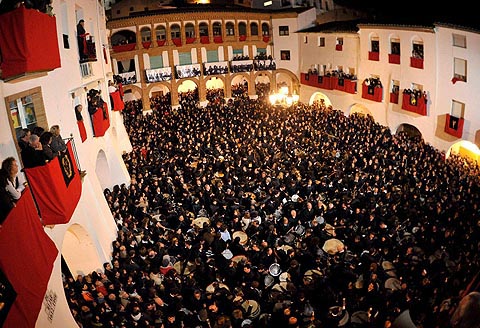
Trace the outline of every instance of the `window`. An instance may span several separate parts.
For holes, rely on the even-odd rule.
[[[258,28],[258,24],[256,23],[251,23],[250,27],[251,31],[251,35],[254,36],[258,36],[259,32]]]
[[[344,42],[343,37],[337,37],[336,41],[336,45],[343,45],[343,40]]]
[[[269,36],[270,34],[270,29],[268,24],[266,23],[262,23],[262,36]],[[288,26],[287,27],[288,29]]]
[[[391,42],[391,54],[396,55],[400,55],[400,41],[397,39],[392,39]]]
[[[222,28],[221,23],[217,22],[214,22],[213,25],[213,35],[216,36],[221,36],[222,34]]]
[[[130,7],[130,11],[134,11],[134,7]]]
[[[92,66],[90,62],[84,62],[86,63],[81,63],[80,66],[81,74],[82,78],[85,78],[90,76],[94,74],[93,73]]]
[[[400,82],[397,80],[392,80],[391,83],[391,93],[395,94],[399,94],[400,88]]]
[[[9,111],[11,122],[12,133],[16,141],[24,128],[32,129],[37,126],[47,127],[48,123],[46,119],[42,95],[40,86],[33,89],[27,90],[17,94],[6,97],[5,100],[6,107]]]
[[[304,43],[307,44],[308,44],[308,37],[306,34],[303,39]]]
[[[199,29],[200,37],[204,36],[208,36],[209,35],[208,28],[208,24],[204,22],[203,22],[199,24]]]
[[[290,59],[290,51],[288,50],[281,50],[280,53],[281,60],[289,61]]]
[[[178,24],[173,24],[170,29],[171,33],[171,38],[173,39],[177,39],[181,38],[181,34],[180,27]]]
[[[423,43],[413,43],[412,46],[412,56],[413,58],[422,59],[424,58],[424,50]]]
[[[247,34],[247,27],[245,22],[241,22],[238,24],[239,34],[241,36],[246,36]]]
[[[318,40],[318,46],[321,47],[325,47],[325,37],[319,37]]]
[[[452,100],[451,116],[453,116],[457,118],[462,118],[464,117],[465,105],[464,103],[454,100]]]
[[[371,42],[371,52],[373,52],[378,53],[379,51],[379,40],[377,39],[372,39]]]
[[[191,23],[187,23],[185,26],[185,34],[186,38],[195,38],[195,29],[193,24]]]
[[[159,26],[157,27],[156,28],[156,39],[159,40],[166,40],[166,30],[164,26]]]
[[[282,36],[288,36],[289,34],[289,26],[279,26],[279,35]]]
[[[143,27],[141,30],[141,34],[142,42],[147,42],[151,41],[151,33],[150,28],[146,27]]]
[[[229,36],[233,36],[235,35],[234,30],[234,24],[231,22],[227,22],[226,25],[226,35]]]
[[[454,77],[452,78],[456,79],[456,81],[461,81],[465,82],[467,81],[466,76],[467,64],[466,60],[458,58],[454,58]]]
[[[464,35],[453,34],[453,46],[457,47],[466,48],[466,36]]]
[[[117,15],[120,15],[121,11],[119,10],[116,11]]]

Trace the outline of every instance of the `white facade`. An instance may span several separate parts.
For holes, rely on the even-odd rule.
[[[121,156],[123,152],[131,152],[131,145],[119,112],[112,111],[107,86],[113,75],[109,57],[107,63],[104,57],[102,48],[107,42],[105,12],[99,1],[84,0],[74,1],[69,0],[64,2],[54,1],[53,5],[56,21],[61,67],[40,76],[29,76],[7,82],[0,81],[0,121],[2,125],[0,132],[0,160],[13,155],[20,164],[20,155],[17,151],[14,133],[9,126],[10,110],[4,99],[34,88],[41,88],[41,96],[43,100],[48,128],[58,123],[63,139],[73,135],[80,167],[88,173],[83,177],[81,198],[69,223],[46,227],[45,231],[54,242],[59,251],[46,292],[53,293],[58,297],[52,321],[48,320],[43,304],[37,320],[36,327],[78,327],[71,314],[65,296],[62,283],[61,260],[62,254],[73,275],[90,273],[95,270],[103,269],[103,263],[111,260],[111,241],[116,238],[117,228],[103,193],[104,188],[111,188],[117,184],[128,183],[130,178]],[[104,137],[94,137],[90,119],[87,109],[86,89],[101,89],[102,97],[108,104],[110,111],[110,126]],[[90,62],[92,75],[82,77],[79,61],[79,53],[76,38],[76,26],[79,19],[85,19],[85,29],[95,38],[97,61]],[[88,137],[82,144],[74,110],[75,104],[83,104],[83,116]],[[64,48],[62,34],[68,35],[70,49]]]

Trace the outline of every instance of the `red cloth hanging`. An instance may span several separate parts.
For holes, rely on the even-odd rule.
[[[85,126],[83,120],[79,120],[81,121],[77,121],[77,123],[81,139],[82,143],[87,139],[87,135]]]

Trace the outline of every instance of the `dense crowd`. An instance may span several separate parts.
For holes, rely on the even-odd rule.
[[[479,263],[478,253],[480,236],[479,185],[479,166],[452,153],[446,160],[443,154],[420,138],[400,133],[395,134],[368,116],[348,115],[319,103],[309,106],[301,104],[288,108],[274,108],[261,101],[241,97],[225,102],[213,102],[200,108],[195,92],[181,96],[181,108],[172,110],[167,96],[155,98],[147,115],[143,113],[141,101],[128,102],[122,116],[134,150],[123,157],[131,177],[131,183],[105,190],[105,196],[118,226],[118,238],[112,243],[112,263],[105,263],[103,271],[65,279],[65,291],[73,314],[80,327],[390,327],[400,317],[405,317],[419,327],[449,327],[451,312],[463,295],[475,286]]]

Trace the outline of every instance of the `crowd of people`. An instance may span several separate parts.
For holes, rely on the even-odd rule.
[[[480,221],[479,200],[479,166],[452,153],[445,161],[443,154],[420,138],[400,133],[395,134],[369,117],[356,114],[348,115],[319,103],[312,105],[298,104],[286,109],[273,108],[264,102],[243,97],[199,107],[195,91],[181,96],[181,107],[173,110],[167,96],[156,97],[150,105],[152,111],[144,115],[142,101],[127,101],[123,119],[134,150],[123,157],[132,182],[105,190],[105,196],[118,226],[118,237],[112,244],[112,258],[100,271],[77,277],[66,277],[64,287],[71,310],[80,327],[391,327],[400,317],[418,327],[449,327],[451,313],[463,295],[478,286]]]

